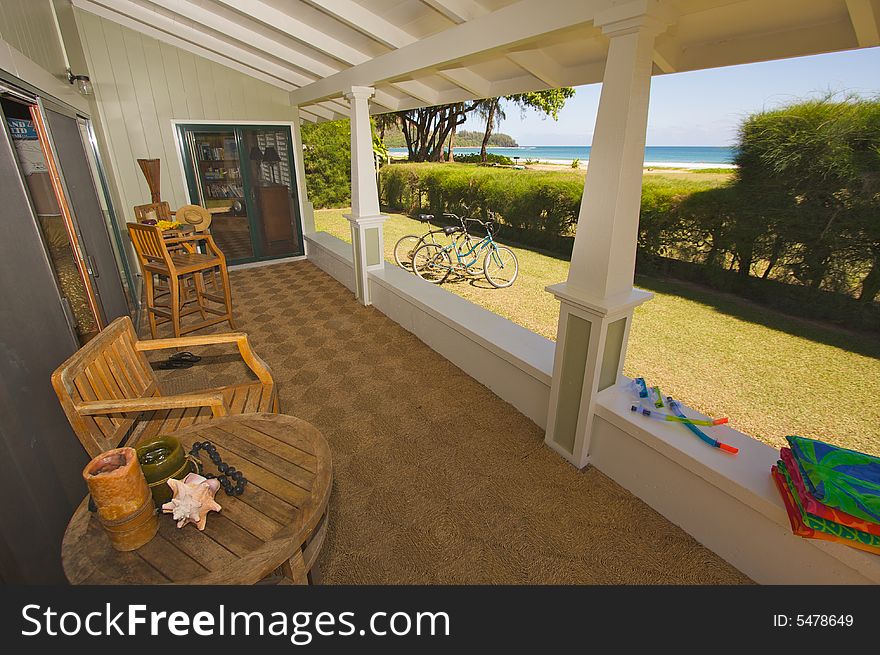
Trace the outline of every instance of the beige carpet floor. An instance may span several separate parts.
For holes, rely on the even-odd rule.
[[[247,332],[257,353],[269,363],[279,384],[282,411],[312,422],[322,431],[333,453],[334,471],[330,526],[320,561],[325,583],[438,583],[733,584],[750,582],[745,576],[596,469],[576,470],[542,444],[543,433],[535,424],[377,310],[359,305],[348,290],[308,261],[233,271],[231,277],[237,328]],[[246,375],[234,354],[209,353],[200,365],[186,371],[160,371],[165,381],[178,390],[187,386],[224,383]],[[167,324],[158,336],[168,336]],[[226,324],[212,330],[228,331]]]

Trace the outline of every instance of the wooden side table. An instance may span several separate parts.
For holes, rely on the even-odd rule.
[[[278,571],[284,584],[304,584],[321,581],[316,561],[326,533],[329,497],[332,481],[332,463],[328,445],[316,427],[296,417],[273,414],[248,414],[217,419],[173,433],[188,452],[195,441],[212,441],[225,462],[243,472],[249,482],[242,496],[231,497],[219,490],[216,498],[223,511],[209,513],[204,533],[191,524],[178,529],[170,515],[159,515],[160,531],[149,543],[134,552],[115,552],[94,514],[88,511],[88,496],[77,508],[68,526],[62,543],[62,563],[68,580],[73,584],[253,584]],[[218,473],[212,463],[202,454],[205,471]]]

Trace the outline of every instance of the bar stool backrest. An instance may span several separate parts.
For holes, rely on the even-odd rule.
[[[134,206],[134,210],[136,221],[141,224],[146,220],[165,220],[169,221],[173,220],[170,207],[166,200],[161,202]]]
[[[170,255],[160,230],[158,226],[138,223],[127,223],[128,232],[142,266],[149,262],[161,262],[171,267]]]

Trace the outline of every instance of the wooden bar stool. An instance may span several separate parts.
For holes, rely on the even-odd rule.
[[[170,239],[164,239],[158,226],[135,223],[128,223],[127,228],[139,260],[145,284],[147,306],[151,335],[155,338],[158,325],[171,321],[175,337],[227,320],[231,328],[235,329],[232,313],[231,294],[225,257],[216,245],[210,234],[206,233]],[[170,304],[160,304],[156,298],[154,276],[167,279],[170,293]],[[207,293],[204,275],[219,271],[219,290],[215,285],[214,293]],[[202,321],[181,327],[181,318],[196,312],[200,313]],[[183,285],[190,280],[195,294],[182,293]],[[200,243],[204,244],[204,253],[197,252],[195,246]],[[169,249],[179,245],[183,251]],[[209,313],[216,316],[208,318]]]

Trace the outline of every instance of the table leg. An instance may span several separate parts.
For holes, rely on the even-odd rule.
[[[316,561],[308,573],[308,580],[311,585],[322,585],[322,577],[320,567]]]
[[[298,547],[293,556],[281,566],[283,576],[293,584],[304,585],[308,585],[309,581],[302,550]]]

